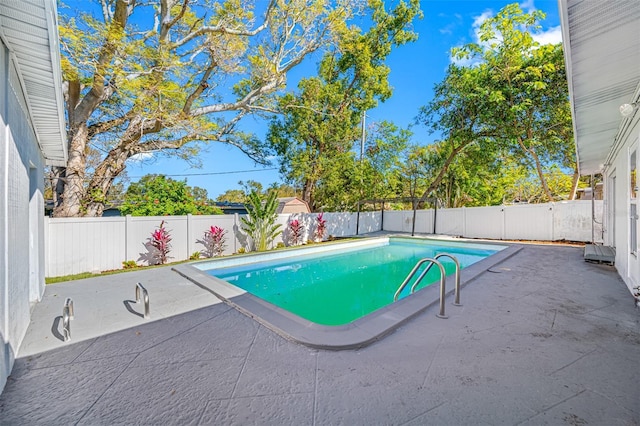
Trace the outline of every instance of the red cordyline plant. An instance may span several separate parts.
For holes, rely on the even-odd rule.
[[[295,219],[289,223],[289,228],[291,236],[292,245],[297,245],[302,242],[303,233],[304,229],[304,226],[299,220]]]
[[[226,243],[226,231],[218,226],[211,226],[209,230],[205,231],[204,237],[202,243],[205,245],[207,257],[221,256],[226,246],[225,241]]]
[[[171,245],[170,243],[172,239],[169,231],[164,227],[165,221],[161,221],[160,227],[155,230],[152,234],[150,239],[150,243],[157,251],[156,256],[160,264],[164,264],[167,260],[168,254],[171,250]]]
[[[315,240],[318,241],[322,241],[326,232],[326,220],[323,219],[323,213],[320,213],[316,218]]]

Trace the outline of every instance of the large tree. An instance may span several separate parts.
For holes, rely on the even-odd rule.
[[[68,125],[68,145],[69,157],[66,167],[55,169],[54,216],[101,216],[106,197],[114,181],[125,169],[126,161],[134,155],[159,151],[168,151],[194,161],[198,142],[218,141],[236,146],[257,161],[263,160],[260,144],[255,137],[238,130],[238,122],[246,115],[272,109],[271,96],[285,85],[287,73],[312,53],[325,46],[330,46],[351,30],[346,24],[360,9],[360,0],[219,1],[205,0],[98,0],[92,12],[65,13],[69,9],[61,8],[60,28],[64,87]],[[88,167],[87,154],[96,150],[103,153],[96,167]],[[376,7],[381,1],[370,0]]]
[[[417,36],[410,28],[412,21],[421,15],[419,1],[399,2],[393,10],[386,11],[383,1],[370,1],[372,22],[366,32],[356,27],[350,27],[344,32],[335,49],[325,54],[320,64],[317,77],[304,79],[299,83],[297,94],[287,94],[280,99],[279,106],[284,114],[272,121],[267,139],[279,157],[282,173],[289,182],[302,189],[302,198],[315,210],[328,207],[327,200],[336,206],[348,207],[349,201],[335,196],[336,188],[342,193],[353,190],[353,178],[358,179],[353,144],[361,135],[360,124],[362,112],[391,97],[392,91],[388,81],[389,69],[385,61],[393,48],[414,40]],[[317,199],[319,190],[331,195]]]
[[[525,14],[518,4],[514,3],[506,6],[495,16],[483,22],[479,32],[479,43],[472,43],[455,51],[458,57],[480,62],[490,77],[489,98],[492,102],[493,110],[487,123],[496,130],[496,138],[525,164],[529,165],[534,169],[547,201],[553,201],[554,197],[545,177],[545,168],[555,165],[575,168],[574,156],[566,154],[572,152],[573,142],[568,87],[565,70],[562,44],[540,45],[534,38],[534,34],[545,14],[538,10]]]
[[[175,180],[162,175],[146,175],[137,182],[130,184],[124,196],[124,202],[120,208],[121,214],[137,216],[154,216],[194,214],[201,215],[222,214],[221,210],[212,204],[205,189],[197,187],[190,187],[186,181]]]
[[[533,37],[545,15],[540,10],[525,14],[517,3],[506,6],[496,15],[483,22],[479,32],[479,42],[452,49],[456,59],[464,59],[469,65],[451,65],[443,83],[437,86],[435,99],[421,110],[420,120],[444,135],[447,142],[451,144],[448,155],[424,194],[425,198],[440,185],[455,157],[460,154],[471,144],[498,143],[506,156],[516,159],[524,166],[534,170],[547,201],[555,199],[546,179],[547,170],[554,165],[568,169],[575,169],[568,90],[561,45],[540,45]]]

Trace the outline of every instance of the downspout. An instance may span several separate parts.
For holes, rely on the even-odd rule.
[[[591,193],[591,228],[592,238],[591,240],[592,244],[595,244],[595,193],[594,180],[594,176],[592,173],[590,177]]]

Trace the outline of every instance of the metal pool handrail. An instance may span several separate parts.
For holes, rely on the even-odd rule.
[[[150,314],[149,297],[147,290],[143,287],[141,283],[138,282],[136,285],[135,292],[136,303],[139,303],[141,301],[140,292],[142,292],[144,301],[144,316],[145,320],[150,318]]]
[[[63,326],[63,338],[65,342],[71,340],[71,333],[70,320],[74,319],[74,312],[73,301],[71,298],[67,298],[65,301],[62,312]]]
[[[416,284],[422,280],[432,265],[436,264],[440,270],[441,274],[440,281],[440,312],[436,316],[440,318],[447,318],[445,311],[444,300],[446,291],[445,286],[445,270],[442,264],[437,260],[433,258],[424,258],[417,262],[413,269],[407,276],[394,295],[394,301],[396,301],[402,291],[423,263],[430,262],[430,265],[420,274],[416,280]],[[415,286],[415,284],[411,290],[412,293]]]
[[[451,259],[455,264],[455,298],[453,304],[457,306],[463,306],[460,302],[460,264],[457,258],[451,254],[445,253],[440,253],[435,256],[434,259],[438,259],[442,257],[447,257]],[[422,274],[426,275],[433,265],[431,262]],[[413,293],[415,289],[419,282],[417,280],[411,288],[410,292]]]

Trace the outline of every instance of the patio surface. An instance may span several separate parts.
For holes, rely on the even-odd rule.
[[[525,245],[520,252],[475,279],[461,291],[462,307],[455,307],[447,300],[448,319],[438,319],[436,305],[380,341],[360,350],[334,351],[316,350],[288,341],[221,302],[211,294],[164,267],[47,286],[43,301],[34,307],[32,321],[0,400],[0,425],[116,424],[166,425],[209,424],[338,425],[484,425],[640,425],[640,310],[634,307],[633,298],[613,267],[583,262],[583,248],[551,245]],[[75,310],[70,343],[60,341],[60,312],[66,296],[74,298]],[[151,320],[142,319],[140,304],[133,303],[135,286],[139,280],[148,289],[151,301]]]

